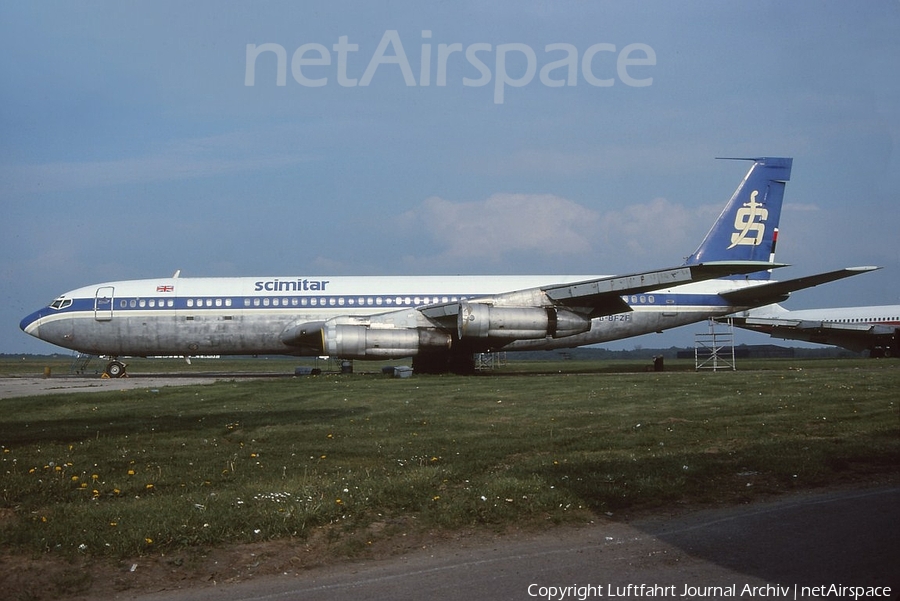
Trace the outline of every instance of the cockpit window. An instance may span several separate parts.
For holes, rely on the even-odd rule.
[[[55,310],[59,310],[64,309],[72,305],[73,299],[61,297],[54,300],[49,306]]]

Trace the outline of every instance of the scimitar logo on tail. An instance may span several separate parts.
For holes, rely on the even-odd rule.
[[[759,190],[754,190],[750,196],[750,202],[745,204],[737,211],[734,226],[738,231],[732,233],[730,249],[738,245],[759,245],[763,240],[765,232],[765,222],[768,217],[768,210],[755,201]],[[752,233],[754,237],[748,237]]]
[[[780,282],[772,281],[775,245],[785,184],[790,178],[791,158],[757,158],[696,251],[680,266],[625,275],[314,277],[178,278],[118,281],[87,286],[66,293],[21,321],[20,327],[28,334],[62,347],[111,358],[106,371],[111,375],[124,375],[125,367],[116,357],[170,355],[223,355],[280,354],[300,356],[330,355],[345,360],[413,357],[413,369],[420,373],[473,372],[476,352],[571,348],[655,332],[781,301],[794,291],[875,269],[871,267],[848,268]]]

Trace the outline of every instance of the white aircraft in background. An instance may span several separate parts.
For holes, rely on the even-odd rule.
[[[773,337],[839,346],[857,352],[868,351],[871,358],[887,357],[900,357],[900,305],[870,306],[800,310],[790,311],[776,304],[736,314],[732,319],[733,324],[744,329],[766,333]]]
[[[162,278],[111,282],[88,286],[67,292],[21,321],[21,330],[45,341],[88,354],[109,356],[108,375],[123,376],[125,368],[117,356],[280,354],[302,356],[326,355],[349,360],[413,357],[413,369],[421,373],[472,372],[475,352],[571,348],[655,332],[785,300],[790,292],[875,269],[871,267],[849,268],[782,282],[770,281],[775,247],[784,189],[792,168],[791,158],[756,158],[751,167],[698,249],[679,267],[621,276],[521,276],[321,277]]]

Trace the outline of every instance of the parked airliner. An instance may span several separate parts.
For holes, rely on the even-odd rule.
[[[871,358],[900,357],[900,305],[868,306],[798,310],[788,310],[776,304],[736,314],[732,319],[733,324],[745,329],[766,333],[776,338],[796,340],[839,346],[857,352],[868,351]]]
[[[623,276],[519,276],[327,277],[315,276],[215,278],[176,277],[101,283],[67,292],[21,321],[24,332],[67,349],[111,357],[106,373],[119,377],[126,371],[117,356],[240,354],[326,355],[344,359],[413,358],[413,369],[419,372],[468,372],[474,368],[474,352],[569,348],[655,332],[784,300],[791,292],[867,271],[875,267],[849,268],[781,282],[771,281],[777,233],[785,185],[790,178],[792,158],[749,159],[753,164],[698,249],[681,266]]]

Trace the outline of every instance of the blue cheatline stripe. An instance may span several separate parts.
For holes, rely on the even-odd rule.
[[[110,309],[114,312],[125,312],[135,310],[182,311],[282,309],[381,309],[406,308],[490,296],[473,294],[461,295],[405,295],[314,295],[292,296],[224,296],[158,297],[115,297],[111,307],[101,307],[101,311]],[[621,297],[634,308],[651,307],[676,309],[682,307],[729,307],[730,303],[717,294],[672,294],[646,293],[638,295],[630,295]],[[95,298],[75,299],[69,307],[57,311],[50,309],[46,310],[47,315],[93,311],[95,307]]]

